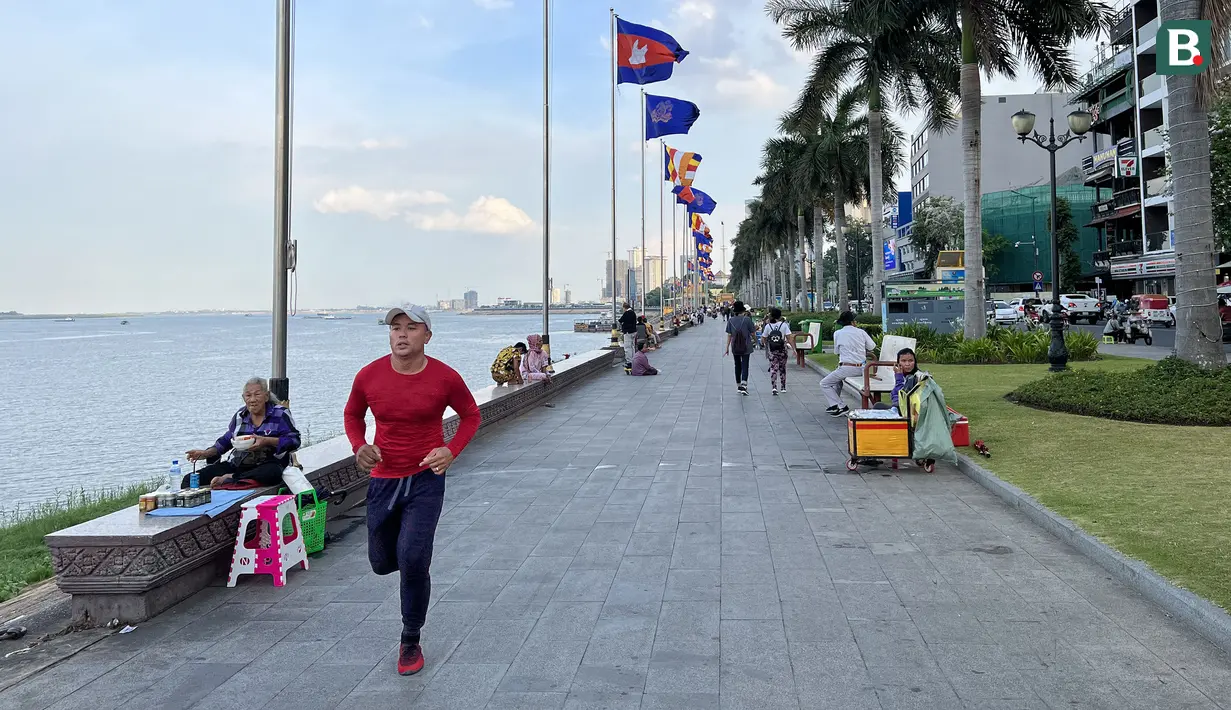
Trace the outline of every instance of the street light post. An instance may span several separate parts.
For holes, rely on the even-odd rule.
[[[1045,137],[1034,130],[1036,115],[1023,109],[1012,116],[1012,125],[1022,143],[1031,142],[1048,151],[1050,160],[1051,214],[1052,301],[1051,336],[1048,354],[1051,372],[1058,372],[1066,370],[1069,355],[1064,339],[1064,322],[1060,315],[1060,270],[1057,237],[1057,203],[1056,152],[1074,140],[1082,141],[1092,125],[1092,116],[1089,112],[1081,110],[1071,112],[1067,117],[1070,131],[1056,137],[1053,117],[1049,119],[1049,134]]]
[[[1018,241],[1014,243],[1014,248],[1018,248],[1024,244],[1028,244],[1032,246],[1034,255],[1033,264],[1033,273],[1039,273],[1038,261],[1039,257],[1039,252],[1036,234],[1032,235],[1032,239],[1028,242],[1022,241]],[[1035,292],[1035,297],[1038,298],[1040,293],[1037,289]]]

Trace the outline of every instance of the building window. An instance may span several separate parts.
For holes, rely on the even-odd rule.
[[[930,188],[930,173],[924,175],[922,182],[922,189],[925,191]]]
[[[927,167],[929,160],[929,151],[924,151],[922,158],[921,167]]]
[[[1007,97],[998,97],[998,103],[999,103],[1003,104],[1007,102]]]

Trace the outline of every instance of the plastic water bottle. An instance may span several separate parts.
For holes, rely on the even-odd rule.
[[[168,483],[171,491],[178,490],[181,488],[182,475],[182,471],[178,460],[173,460],[169,473]]]

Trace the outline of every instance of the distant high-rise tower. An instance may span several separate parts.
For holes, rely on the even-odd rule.
[[[478,292],[474,290],[470,290],[465,292],[463,295],[465,308],[468,310],[473,310],[478,308]]]

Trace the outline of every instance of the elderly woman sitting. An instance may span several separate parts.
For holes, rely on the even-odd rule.
[[[542,338],[538,334],[527,336],[528,351],[521,361],[521,371],[522,379],[527,382],[540,381],[550,381],[550,374],[547,369],[551,363],[549,357],[542,347]]]
[[[243,481],[251,481],[261,485],[275,485],[281,483],[283,471],[290,461],[290,454],[299,448],[301,440],[290,413],[270,391],[266,379],[253,376],[244,386],[242,396],[245,406],[233,415],[226,432],[210,448],[189,450],[186,454],[189,461],[206,460],[208,464],[197,472],[201,483],[214,488]],[[187,488],[190,477],[186,474],[181,485]],[[220,457],[231,452],[229,460],[223,462]]]

